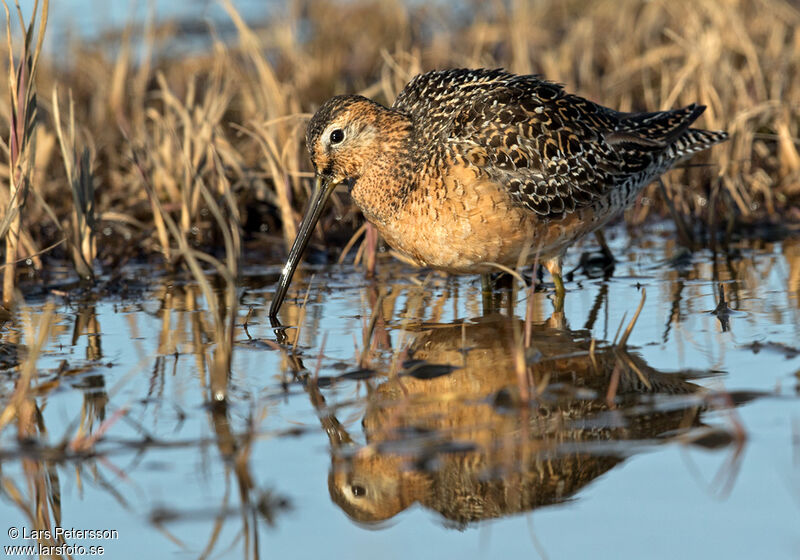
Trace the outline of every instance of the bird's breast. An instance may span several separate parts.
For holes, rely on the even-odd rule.
[[[481,273],[494,270],[493,263],[515,268],[524,252],[532,262],[538,249],[540,258],[547,258],[560,253],[579,236],[584,234],[587,223],[574,213],[557,219],[544,219],[512,200],[505,185],[494,182],[470,169],[454,167],[443,177],[428,181],[423,180],[401,201],[390,199],[391,185],[375,193],[358,185],[353,191],[354,200],[361,208],[366,218],[374,224],[391,247],[416,264],[456,273]]]

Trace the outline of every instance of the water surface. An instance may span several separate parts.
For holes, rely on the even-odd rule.
[[[494,312],[484,316],[477,277],[447,277],[382,259],[374,281],[350,265],[312,268],[295,282],[277,331],[265,316],[280,265],[248,268],[238,298],[229,377],[214,364],[226,345],[198,285],[186,280],[131,267],[113,295],[77,297],[60,289],[32,298],[2,330],[8,365],[26,358],[17,345],[32,346],[49,302],[54,312],[34,382],[33,430],[18,440],[19,419],[0,435],[0,516],[8,525],[31,530],[57,526],[120,531],[115,541],[66,540],[69,544],[103,545],[111,558],[453,558],[496,558],[504,555],[550,558],[797,557],[800,553],[800,405],[797,394],[800,365],[800,240],[736,243],[725,252],[685,252],[673,243],[673,233],[658,226],[629,238],[622,228],[608,232],[619,261],[609,279],[575,271],[562,313],[554,313],[551,285],[533,294],[529,346],[525,348],[527,292],[499,290]],[[2,371],[0,408],[11,400],[20,367]],[[643,310],[624,345],[622,334],[644,296]],[[576,266],[585,246],[570,253],[568,269]],[[26,543],[3,532],[0,546]]]

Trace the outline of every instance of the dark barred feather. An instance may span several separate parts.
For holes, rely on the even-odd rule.
[[[393,107],[410,115],[414,122],[417,146],[437,146],[441,153],[431,161],[458,161],[480,170],[490,179],[507,186],[513,199],[543,217],[557,217],[587,206],[624,207],[631,203],[641,189],[683,157],[705,149],[727,138],[727,133],[692,129],[691,125],[706,108],[695,104],[677,110],[643,113],[621,113],[568,93],[559,85],[534,76],[519,76],[500,70],[478,70],[457,69],[431,72],[417,76],[400,93]]]

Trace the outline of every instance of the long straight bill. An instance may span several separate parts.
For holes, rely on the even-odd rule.
[[[276,318],[285,297],[291,280],[312,235],[315,227],[322,213],[330,195],[336,187],[336,183],[317,175],[315,179],[314,189],[307,209],[302,221],[296,238],[289,253],[287,261],[283,269],[269,312],[269,318]]]

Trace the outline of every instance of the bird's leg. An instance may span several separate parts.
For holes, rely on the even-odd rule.
[[[481,274],[481,289],[483,313],[487,315],[491,314],[493,310],[493,283],[489,273]]]
[[[562,258],[560,255],[546,260],[543,263],[545,267],[551,275],[555,285],[555,311],[559,312],[563,310],[563,306],[565,293],[565,289],[562,278]]]
[[[599,244],[606,263],[606,268],[613,266],[616,261],[613,254],[608,245],[603,232],[601,229],[595,230],[595,236],[598,243]]]
[[[366,245],[365,249],[366,275],[367,278],[373,278],[375,273],[376,263],[376,258],[378,243],[378,232],[375,226],[368,222],[366,228],[365,241]]]

